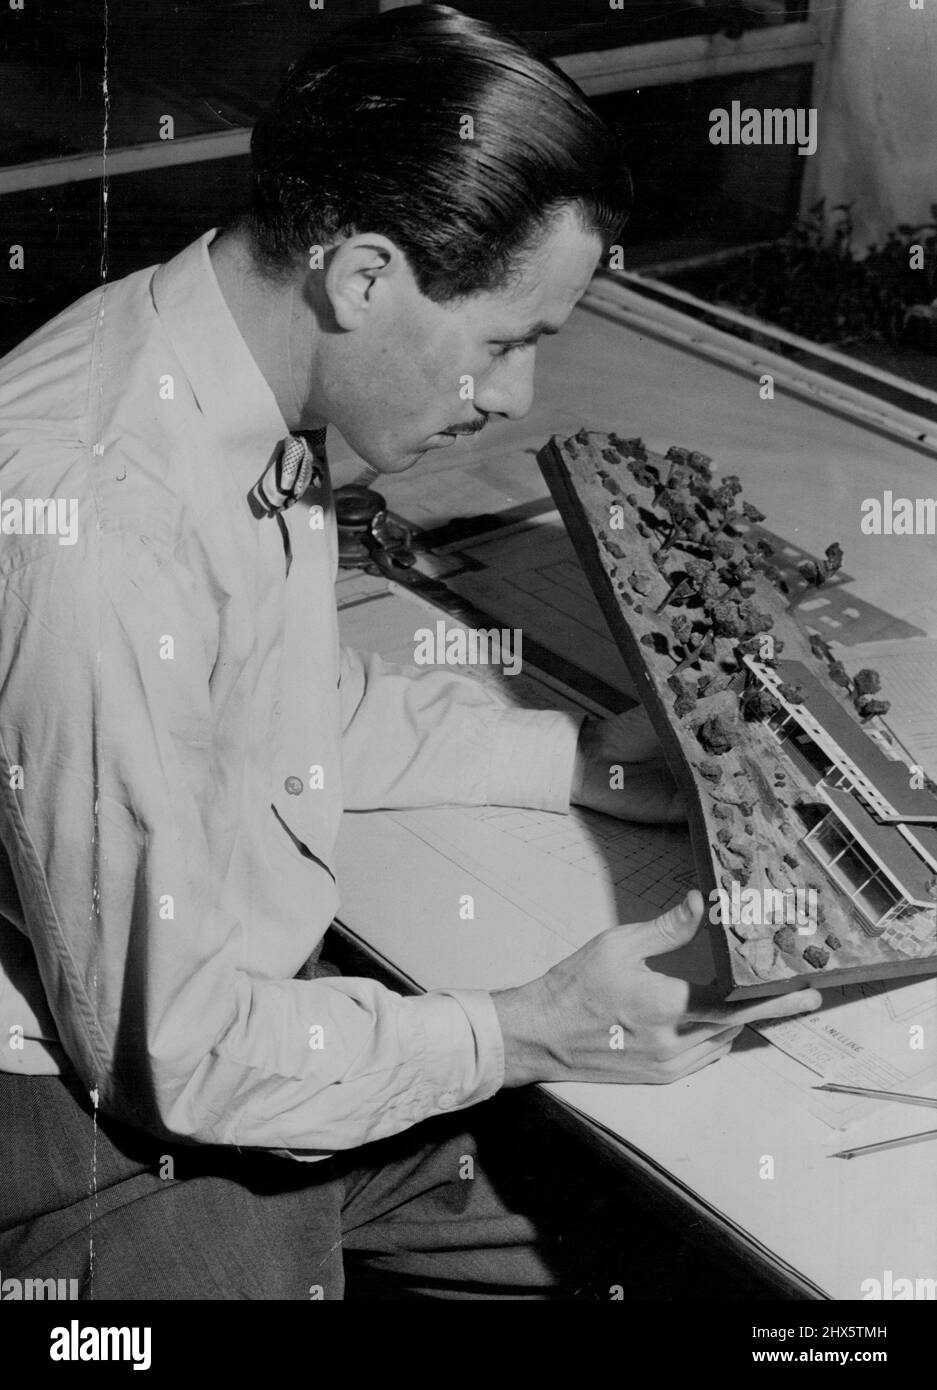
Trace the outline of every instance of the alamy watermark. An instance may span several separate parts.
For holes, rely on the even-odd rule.
[[[74,545],[77,539],[77,520],[78,498],[28,498],[4,497],[0,493],[0,535],[57,535],[59,545]]]
[[[470,666],[501,665],[506,676],[519,675],[522,663],[522,633],[520,629],[468,629],[460,627],[448,628],[444,620],[437,620],[434,629],[422,628],[414,633],[415,650],[413,659],[416,665],[445,665]]]
[[[786,889],[744,887],[739,881],[733,880],[728,889],[721,887],[710,891],[709,923],[733,926],[770,926],[795,928],[799,935],[815,935],[818,922],[818,894],[816,889],[810,887]]]
[[[875,497],[863,499],[860,505],[861,514],[860,530],[863,534],[878,535],[937,535],[937,497],[896,497],[891,490],[885,489],[880,499]]]
[[[58,1326],[51,1329],[49,1357],[54,1361],[131,1361],[133,1370],[149,1370],[152,1363],[152,1329],[148,1327],[113,1327],[81,1326],[79,1320],[73,1318],[68,1326]]]
[[[876,1277],[864,1279],[860,1286],[860,1298],[864,1301],[908,1301],[912,1300],[937,1301],[937,1278],[919,1277],[914,1278],[898,1276],[890,1269],[885,1269],[880,1280]]]
[[[79,1294],[79,1280],[75,1278],[22,1278],[10,1276],[4,1278],[0,1270],[0,1300],[9,1301],[77,1301]]]
[[[799,155],[813,155],[817,148],[817,108],[773,108],[760,110],[756,108],[742,108],[741,101],[733,100],[728,108],[713,108],[709,114],[710,125],[709,140],[715,145],[796,145]]]

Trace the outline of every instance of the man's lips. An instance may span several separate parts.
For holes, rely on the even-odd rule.
[[[480,424],[461,427],[455,427],[438,432],[442,436],[457,438],[467,436],[473,436],[479,433],[485,428],[485,424]]]

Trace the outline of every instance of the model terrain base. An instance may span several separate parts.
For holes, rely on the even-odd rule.
[[[933,784],[886,747],[878,673],[864,670],[851,679],[820,634],[810,633],[795,612],[799,600],[836,575],[843,553],[834,541],[823,560],[803,563],[793,583],[773,567],[771,546],[759,528],[765,517],[742,497],[738,478],[720,476],[706,456],[679,447],[657,456],[638,441],[584,430],[570,440],[551,439],[537,457],[586,573],[684,795],[700,890],[706,902],[720,984],[730,999],[778,994],[807,985],[821,988],[937,972],[937,798]]]

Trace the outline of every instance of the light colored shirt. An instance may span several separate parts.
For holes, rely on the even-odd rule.
[[[0,364],[0,1069],[30,1073],[57,1072],[63,1051],[104,1110],[152,1131],[203,1142],[271,1148],[310,1158],[359,1145],[490,1096],[503,1082],[503,1045],[494,1004],[486,991],[453,989],[405,998],[366,978],[296,979],[340,906],[332,866],[341,810],[457,803],[567,808],[579,720],[567,715],[509,709],[493,691],[463,675],[395,666],[340,648],[334,594],[338,548],[328,477],[287,511],[257,518],[247,499],[287,430],[274,397],[238,332],[210,266],[208,234],[165,265],[141,271],[79,300]]]

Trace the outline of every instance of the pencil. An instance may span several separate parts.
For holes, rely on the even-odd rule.
[[[930,1130],[895,1139],[888,1140],[857,1147],[837,1152],[829,1156],[838,1158],[849,1159],[862,1155],[910,1145],[930,1139],[937,1139],[937,1130]]]
[[[837,1083],[825,1083],[812,1088],[817,1090],[841,1094],[847,1094],[900,1102],[928,1107],[937,1107],[937,1098],[845,1085]]]

